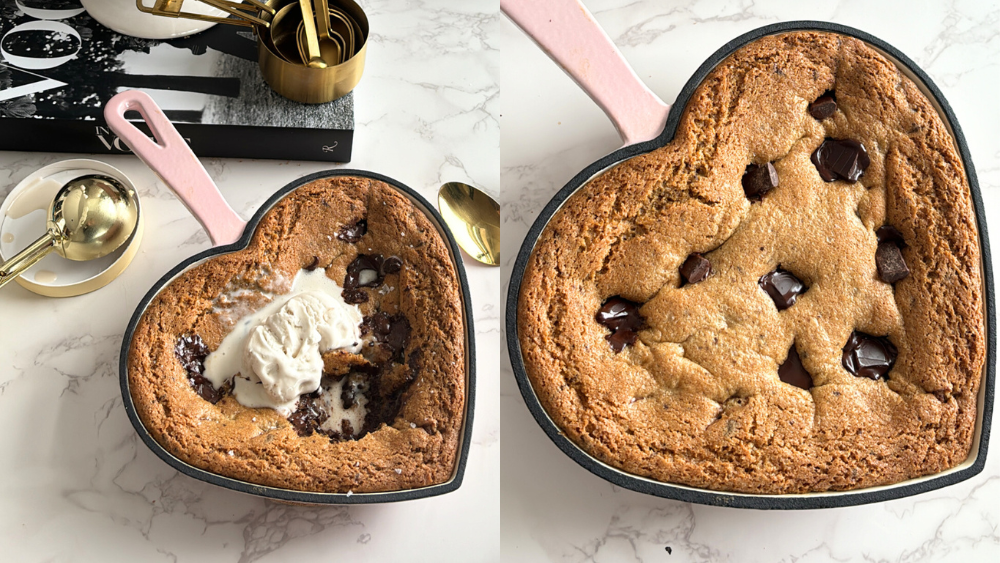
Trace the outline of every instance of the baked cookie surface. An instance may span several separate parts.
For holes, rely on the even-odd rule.
[[[382,182],[362,177],[340,176],[313,181],[289,193],[263,216],[247,249],[213,257],[186,271],[164,287],[145,309],[129,346],[128,379],[133,401],[146,430],[168,451],[188,464],[220,475],[257,484],[299,491],[353,493],[404,490],[446,482],[453,474],[457,461],[465,404],[465,332],[459,278],[446,243],[426,215],[397,190]],[[377,280],[365,279],[344,290],[346,302],[357,304],[365,320],[361,353],[324,352],[324,381],[344,381],[343,406],[355,400],[354,391],[367,395],[367,413],[363,428],[345,429],[343,434],[316,428],[322,420],[322,404],[303,394],[294,413],[287,417],[270,408],[247,408],[224,389],[210,389],[197,379],[198,347],[190,343],[200,339],[206,352],[215,350],[240,319],[290,290],[291,282],[300,271],[324,270],[327,277],[343,287],[359,262],[375,260],[380,270]]]
[[[618,164],[582,186],[546,224],[526,265],[518,302],[518,336],[528,378],[543,407],[561,430],[591,456],[625,471],[662,481],[718,490],[771,494],[864,488],[940,472],[965,460],[970,449],[986,346],[979,244],[969,186],[952,138],[928,99],[890,62],[859,40],[827,32],[796,32],[762,38],[736,51],[709,73],[685,106],[673,142]],[[864,145],[865,159],[848,145],[853,141]]]

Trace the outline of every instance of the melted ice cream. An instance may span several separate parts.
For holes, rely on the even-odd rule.
[[[310,272],[302,270],[293,281],[291,290],[286,294],[274,296],[271,302],[259,310],[241,318],[216,350],[206,358],[204,375],[217,389],[234,376],[233,394],[238,403],[251,408],[271,407],[287,417],[293,411],[299,396],[318,390],[323,370],[322,352],[341,348],[356,353],[361,349],[360,325],[362,316],[357,305],[348,305],[341,296],[342,288],[327,277],[321,268]]]

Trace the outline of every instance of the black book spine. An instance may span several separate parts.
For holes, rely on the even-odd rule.
[[[198,157],[217,157],[350,162],[352,153],[353,130],[318,129],[177,123],[176,127]],[[0,118],[0,150],[86,153],[95,154],[124,154],[132,151],[101,121]],[[149,135],[149,131],[143,122],[136,125]]]

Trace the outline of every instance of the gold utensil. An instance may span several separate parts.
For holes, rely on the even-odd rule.
[[[141,6],[142,0],[136,0],[141,11],[158,15],[251,26],[257,38],[258,62],[264,81],[277,93],[295,102],[315,104],[333,101],[352,91],[359,82],[363,73],[366,55],[366,39],[369,23],[364,10],[353,0],[335,0],[339,12],[347,19],[353,45],[347,45],[348,40],[328,24],[329,36],[333,41],[340,41],[340,55],[332,65],[323,54],[323,48],[320,44],[320,59],[326,63],[325,67],[308,65],[308,37],[304,38],[306,57],[299,55],[298,38],[299,23],[305,24],[299,0],[267,0],[266,4],[261,4],[261,0],[247,0],[247,5],[229,0],[201,0],[213,6],[225,6],[234,18],[207,18],[180,10],[184,0],[155,0],[156,5],[152,10]],[[246,17],[252,12],[249,6],[262,6],[253,17]]]
[[[321,53],[321,57],[327,65],[336,65],[347,60],[349,51],[346,47],[344,39],[339,34],[337,39],[331,34],[330,17],[330,9],[327,0],[317,0],[316,21],[317,19],[317,29]]]
[[[259,33],[267,33],[276,52],[283,59],[293,64],[302,65],[306,62],[300,54],[297,36],[298,27],[302,22],[302,12],[298,2],[293,2],[277,10],[271,21],[269,29],[264,31],[258,30]]]
[[[493,266],[499,266],[500,221],[499,204],[481,190],[460,182],[450,182],[441,186],[438,196],[438,205],[442,216],[461,248],[477,261]]]
[[[356,52],[363,48],[366,42],[368,30],[367,19],[363,30],[359,20],[355,19],[354,17],[350,17],[350,22],[352,25],[353,35],[355,42]],[[347,54],[348,58],[353,54]]]
[[[343,38],[343,42],[345,46],[345,60],[355,54],[355,49],[358,44],[355,37],[354,28],[351,22],[351,18],[344,13],[340,8],[330,5],[328,8],[328,21],[331,30]],[[325,3],[328,0],[320,0]]]
[[[137,8],[143,12],[159,16],[180,18],[236,25],[247,27],[259,26],[268,27],[268,21],[261,17],[261,11],[272,16],[276,13],[270,6],[258,0],[246,0],[247,4],[226,0],[198,0],[204,3],[233,15],[235,18],[226,18],[181,11],[184,0],[156,0],[152,8],[148,8],[143,4],[143,0],[136,0]]]
[[[113,252],[129,239],[137,224],[138,210],[135,193],[117,180],[109,176],[94,174],[79,177],[69,182],[59,190],[49,208],[48,228],[46,234],[20,252],[0,267],[0,287],[5,285],[36,263],[53,250],[65,258],[77,261],[91,260],[105,256]]]
[[[363,75],[367,46],[363,41],[356,49],[356,53],[352,56],[347,53],[341,56],[348,58],[343,63],[320,69],[308,67],[301,62],[294,64],[285,59],[265,41],[261,40],[258,44],[258,61],[263,76],[268,85],[282,96],[301,103],[323,103],[338,99],[353,90]],[[367,33],[368,21],[364,12],[353,0],[338,0],[339,5],[343,11],[347,12],[358,27]],[[284,9],[286,0],[270,0],[269,5],[280,11]],[[256,28],[257,35],[266,34],[267,30]],[[296,46],[294,55],[298,58]]]
[[[317,34],[315,17],[311,5],[311,0],[299,0],[299,5],[301,9],[302,21],[298,26],[297,35],[297,43],[299,54],[303,61],[311,68],[325,68],[329,65],[321,58],[320,46]]]

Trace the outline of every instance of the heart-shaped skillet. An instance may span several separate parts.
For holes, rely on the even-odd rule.
[[[708,59],[684,89],[661,134],[654,141],[628,146],[585,169],[558,193],[535,221],[517,259],[508,296],[508,347],[522,393],[535,418],[560,449],[589,470],[618,485],[656,495],[704,503],[759,508],[812,508],[880,501],[937,488],[977,474],[983,467],[992,399],[994,337],[984,324],[992,316],[991,277],[981,202],[964,140],[942,95],[914,64],[880,40],[849,28],[815,21],[764,27],[735,40]],[[810,158],[826,139],[862,141],[871,162],[857,183],[823,180],[827,157]],[[905,260],[911,274],[891,285],[874,256],[883,236]],[[912,479],[904,485],[839,494],[775,495],[871,487]],[[830,116],[813,104],[831,92],[837,110]]]
[[[156,283],[139,304],[126,333],[121,356],[121,383],[126,409],[138,433],[157,455],[185,474],[226,487],[271,498],[308,503],[360,503],[404,500],[446,493],[461,485],[471,429],[473,366],[472,327],[465,276],[456,247],[436,212],[414,191],[388,178],[367,172],[342,170],[312,174],[283,188],[264,204],[231,244],[219,246],[186,260]],[[225,388],[216,389],[202,377],[205,353],[216,348],[245,315],[288,292],[295,276],[319,269],[341,286],[348,302],[359,303],[369,335],[360,354],[324,353],[324,387],[335,383],[341,394],[329,400],[318,394],[304,395],[288,418],[271,409],[243,407]],[[224,203],[210,179],[153,102],[141,92],[127,92],[109,101],[108,123],[175,190],[185,184],[189,191],[179,193],[216,241],[231,239],[241,221]],[[325,429],[326,399],[349,409],[358,392],[365,397],[367,414],[361,428]],[[126,110],[138,109],[157,137],[155,143],[122,118]],[[377,275],[358,284],[345,282],[346,277],[364,275],[357,265],[378,263]],[[164,164],[171,153],[175,167]]]

